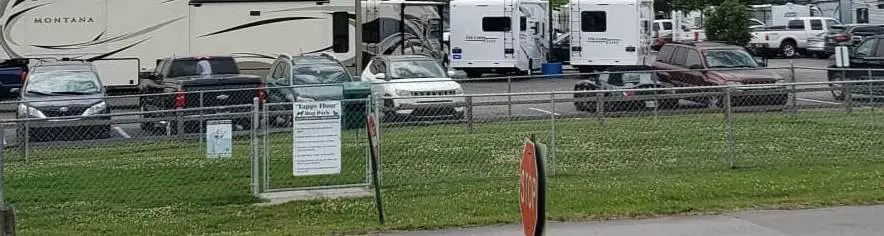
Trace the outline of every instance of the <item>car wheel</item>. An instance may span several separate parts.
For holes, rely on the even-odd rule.
[[[473,70],[465,70],[465,72],[468,78],[480,78],[483,74],[482,72]]]
[[[575,101],[574,104],[575,108],[579,111],[588,112],[595,112],[597,108],[596,102],[594,101]],[[590,97],[594,96],[594,94],[588,93],[575,93],[574,96],[576,98],[583,98]],[[581,91],[591,91],[591,89],[584,87],[580,87],[576,90]]]
[[[833,83],[829,85],[831,89],[831,92],[835,100],[837,100],[841,101],[845,99],[845,95],[843,91],[842,84],[838,83]],[[829,79],[830,82],[839,82],[844,81],[844,77],[843,77],[842,73],[838,73],[836,72],[831,75]]]
[[[785,42],[784,41],[780,48],[784,56],[784,57],[789,58],[797,57],[798,53],[797,47],[794,42],[788,41]]]
[[[706,98],[705,103],[707,108],[712,109],[719,109],[722,107],[723,103],[721,97],[721,96],[714,95]]]

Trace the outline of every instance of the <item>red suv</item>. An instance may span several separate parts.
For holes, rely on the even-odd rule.
[[[768,86],[738,87],[737,91],[754,91],[748,94],[737,93],[732,98],[733,104],[784,105],[788,100],[788,94],[784,91],[785,87],[778,84],[783,81],[782,76],[762,69],[764,65],[753,57],[745,48],[737,46],[719,43],[705,42],[687,43],[681,42],[663,44],[652,66],[659,70],[681,70],[668,72],[657,72],[660,79],[677,87],[711,86],[755,84],[771,84]],[[721,96],[708,96],[689,99],[705,104],[711,108],[721,107],[723,99]],[[760,68],[756,70],[738,69],[738,68]]]

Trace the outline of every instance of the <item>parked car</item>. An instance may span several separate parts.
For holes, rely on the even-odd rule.
[[[449,77],[454,75],[454,71],[446,71],[436,59],[430,57],[418,55],[387,55],[373,57],[362,74],[361,80],[372,84],[372,91],[377,95],[389,98],[383,100],[384,120],[399,121],[406,120],[410,118],[441,118],[445,117],[459,119],[464,115],[464,97],[453,97],[463,94],[462,86]],[[421,97],[419,98],[411,98],[397,99],[404,97]]]
[[[270,111],[291,110],[293,102],[332,101],[340,101],[346,99],[359,99],[368,98],[371,93],[370,84],[354,79],[346,68],[337,58],[330,54],[323,53],[319,55],[309,55],[291,56],[287,54],[281,54],[272,65],[264,81]],[[359,101],[343,103],[345,114],[357,113],[364,114],[367,103]],[[293,118],[287,115],[279,116],[273,115],[270,120],[277,124],[291,124]],[[354,122],[350,119],[344,119],[344,122]]]
[[[27,75],[26,68],[24,65],[18,64],[14,64],[0,63],[0,98],[11,98],[17,96],[18,94],[11,91],[13,89],[20,89],[24,80]]]
[[[252,107],[229,107],[235,105],[245,105],[253,103],[253,98],[259,97],[263,100],[264,95],[262,79],[257,76],[241,74],[234,59],[228,56],[207,56],[203,57],[177,57],[158,60],[156,69],[147,79],[142,81],[141,91],[143,96],[139,97],[139,103],[142,111],[173,111],[177,109],[183,109],[204,107],[215,107],[216,109],[183,112],[184,117],[197,117],[208,114],[221,113],[243,113],[251,111]],[[142,129],[150,131],[156,131],[169,128],[168,133],[177,133],[176,111],[166,113],[155,113],[145,114],[143,118],[158,118],[165,117],[172,118],[167,121],[141,123]],[[181,126],[188,133],[201,131],[200,120],[190,119]],[[248,129],[252,125],[250,117],[234,118],[234,125],[243,129]]]
[[[110,113],[110,109],[105,101],[106,93],[96,69],[90,62],[76,61],[60,61],[58,62],[48,62],[32,65],[22,88],[13,88],[11,92],[20,93],[21,101],[17,113],[19,118],[56,118],[45,120],[52,123],[69,123],[73,121],[84,121],[73,125],[41,127],[37,125],[25,127],[19,127],[19,133],[25,133],[26,129],[30,141],[63,140],[77,140],[95,138],[108,138],[111,133],[110,116],[95,116]]]
[[[604,102],[605,110],[614,110],[648,108],[658,108],[671,109],[678,106],[679,99],[668,98],[660,99],[653,97],[649,97],[645,99],[629,100],[631,97],[636,96],[660,94],[672,94],[672,90],[648,91],[636,91],[634,90],[657,88],[666,88],[671,86],[660,81],[654,72],[652,67],[646,66],[620,66],[618,67],[611,67],[597,77],[586,80],[579,81],[574,87],[574,91],[613,90],[621,90],[625,89],[628,91],[622,92],[608,92],[604,93],[605,99],[611,98],[620,100],[627,99],[626,101],[618,101]],[[597,108],[597,102],[593,100],[591,101],[575,101],[574,106],[580,111],[594,112]],[[594,97],[599,95],[592,93],[575,93],[573,97],[577,98]]]
[[[884,34],[884,25],[880,24],[850,24],[846,25],[841,25],[833,26],[824,36],[824,51],[830,55],[835,54],[835,46],[847,46],[851,47],[855,46],[865,38],[865,37]]]
[[[831,26],[842,24],[833,18],[823,17],[798,17],[788,21],[787,25],[783,26],[777,26],[759,27],[752,30],[753,37],[750,43],[750,47],[760,53],[771,55],[781,54],[789,58],[797,56],[808,49],[808,38],[813,37],[829,30]]]
[[[849,68],[854,69],[884,69],[884,61],[880,60],[884,57],[884,41],[884,35],[876,35],[867,37],[859,43],[851,51],[849,55]],[[884,71],[864,70],[854,70],[848,71],[828,70],[828,81],[835,81],[880,79],[884,77]],[[850,90],[851,96],[857,95],[877,97],[884,96],[884,84],[880,83],[870,84],[866,83],[860,84],[852,84]],[[846,99],[846,95],[843,91],[840,84],[830,84],[833,88],[832,93],[833,97],[838,100],[842,100]],[[828,68],[836,68],[833,58]],[[872,77],[870,78],[870,72]]]
[[[663,35],[654,39],[654,41],[651,46],[651,49],[655,51],[659,51],[660,49],[664,44],[673,42],[673,37],[672,33],[668,33],[668,34]]]
[[[740,87],[738,91],[769,91],[763,95],[735,95],[732,100],[736,104],[748,104],[783,105],[787,102],[788,94],[784,91],[785,87],[777,84],[783,82],[783,78],[778,74],[760,69],[765,65],[760,59],[756,59],[743,47],[712,42],[694,43],[675,42],[663,46],[657,56],[653,65],[656,69],[677,71],[671,71],[657,72],[660,80],[678,87],[714,86],[733,85],[757,85],[750,87]],[[710,108],[717,108],[722,106],[723,98],[719,96],[693,97],[689,100],[706,104]],[[701,91],[680,90],[684,92],[702,92]]]

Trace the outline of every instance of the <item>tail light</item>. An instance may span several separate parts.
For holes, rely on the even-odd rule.
[[[636,92],[635,90],[628,90],[624,92],[624,96],[629,97],[633,96],[637,93]]]
[[[176,94],[175,99],[175,108],[177,109],[183,109],[186,103],[186,94],[184,89],[180,87]]]
[[[765,34],[765,41],[769,41],[770,39],[768,34]]]
[[[21,82],[23,82],[27,79],[28,73],[27,71],[22,71],[20,79]]]

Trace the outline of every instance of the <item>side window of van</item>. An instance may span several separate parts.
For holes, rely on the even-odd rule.
[[[482,27],[483,31],[488,32],[507,32],[511,30],[511,21],[509,17],[484,17],[482,20]]]
[[[582,11],[581,14],[581,30],[584,32],[606,32],[607,25],[606,18],[606,12],[602,11]]]

